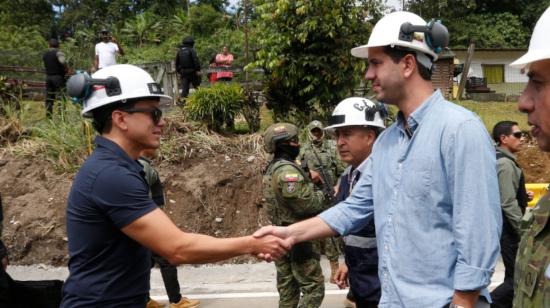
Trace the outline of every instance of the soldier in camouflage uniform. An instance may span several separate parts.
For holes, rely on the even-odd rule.
[[[529,308],[550,307],[550,277],[544,276],[550,265],[550,194],[546,193],[539,201],[532,211],[524,216],[522,221],[523,235],[519,245],[515,269],[514,301],[513,306],[517,308]],[[513,67],[517,67],[528,71],[529,81],[519,100],[518,107],[521,111],[528,114],[528,121],[533,126],[531,133],[537,140],[539,148],[546,152],[550,152],[550,41],[547,34],[550,30],[550,7],[543,14],[536,25],[531,40],[528,52],[510,65]]]
[[[298,130],[296,126],[286,123],[278,123],[269,127],[264,134],[265,149],[269,153],[273,153],[274,157],[267,167],[263,177],[263,192],[267,205],[267,213],[273,225],[286,226],[298,221],[314,216],[322,211],[326,206],[323,191],[315,191],[309,177],[295,162],[299,153]],[[293,308],[297,307],[310,308],[320,307],[324,297],[324,279],[319,262],[320,258],[318,244],[310,241],[297,244],[285,255],[275,263],[277,271],[277,287],[280,297],[279,308]]]
[[[339,177],[345,169],[337,154],[335,141],[325,138],[322,122],[315,120],[307,125],[309,141],[301,149],[298,161],[303,165],[306,165],[312,174],[312,180],[316,183],[315,190],[323,190],[323,185],[327,185],[321,180],[316,180],[322,175],[322,168],[327,175],[330,188],[335,186]],[[330,263],[331,269],[330,283],[336,283],[335,276],[339,267],[338,259],[342,252],[341,248],[343,244],[340,237],[330,237],[325,239],[320,240],[324,247],[324,251]]]

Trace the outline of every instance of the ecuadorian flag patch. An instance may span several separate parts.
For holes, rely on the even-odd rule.
[[[287,182],[297,182],[299,178],[297,173],[289,173],[291,174],[286,174],[284,179],[286,183]]]

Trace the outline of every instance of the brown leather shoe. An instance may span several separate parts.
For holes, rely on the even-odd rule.
[[[195,300],[189,299],[185,297],[182,297],[180,301],[177,303],[172,303],[170,304],[170,308],[194,308],[199,306],[200,305],[200,301],[199,300]]]
[[[164,305],[159,303],[152,299],[149,299],[148,304],[147,302],[146,308],[164,308]]]

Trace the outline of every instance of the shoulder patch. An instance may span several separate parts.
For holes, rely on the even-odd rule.
[[[284,179],[285,182],[297,182],[299,179],[299,177],[297,173],[287,173],[289,174],[285,174]]]

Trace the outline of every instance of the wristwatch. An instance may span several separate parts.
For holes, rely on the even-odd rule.
[[[463,306],[452,303],[449,305],[449,308],[466,308]]]

